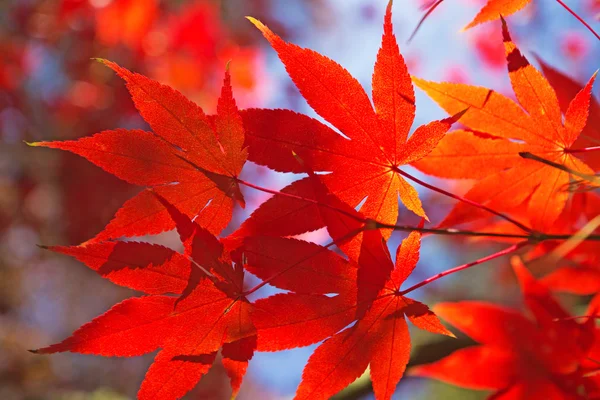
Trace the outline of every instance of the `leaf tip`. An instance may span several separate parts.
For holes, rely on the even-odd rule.
[[[431,309],[437,316],[447,320],[451,320],[453,316],[461,312],[458,310],[459,306],[455,303],[449,302],[444,302],[434,305]]]
[[[282,39],[280,38],[274,33],[264,24],[259,20],[249,16],[245,16],[255,27],[261,31],[263,35],[274,47],[276,43],[284,43]]]
[[[43,146],[43,142],[33,142],[23,141],[27,146],[34,147],[39,147]]]
[[[422,90],[426,91],[425,90],[425,89],[427,82],[425,79],[418,78],[418,77],[411,75],[411,79],[413,84]]]
[[[39,354],[39,349],[28,349],[27,351],[33,354]]]
[[[458,122],[459,122],[463,115],[469,111],[470,107],[468,107],[463,110],[455,114],[449,118],[449,122],[452,124]]]
[[[424,370],[423,366],[421,365],[417,365],[419,366],[414,366],[407,368],[405,374],[409,376],[418,377],[423,377],[427,375]]]
[[[44,245],[40,244],[37,244],[36,246],[41,249],[46,250],[50,250],[51,246]]]
[[[512,41],[508,28],[506,20],[504,19],[502,15],[500,15],[500,18],[502,27],[502,31],[503,41],[506,42],[510,42]]]
[[[306,169],[306,166],[303,159],[293,150],[292,151],[292,155],[297,162],[303,167]]]
[[[461,32],[465,32],[470,29],[480,24],[480,22],[476,20],[478,19],[476,18],[473,20],[468,24],[458,31]]]
[[[534,280],[534,279],[530,272],[525,265],[520,257],[515,255],[510,258],[510,263],[517,278],[522,288],[528,283]]]
[[[246,16],[245,18],[248,20],[256,27],[260,30],[262,31],[266,27],[262,22],[255,18],[251,16]]]

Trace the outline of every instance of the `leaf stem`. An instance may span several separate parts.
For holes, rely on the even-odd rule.
[[[370,226],[379,229],[383,228],[397,231],[410,232],[414,231],[424,233],[452,236],[485,237],[492,237],[510,239],[523,239],[533,243],[537,243],[549,240],[569,240],[574,234],[549,234],[532,231],[526,234],[501,233],[497,232],[486,232],[462,230],[449,228],[445,229],[441,228],[427,228],[416,226],[388,224],[355,215],[331,205],[322,203],[316,200],[255,185],[240,179],[236,178],[238,183],[263,192],[275,195],[287,197],[308,202],[317,205],[327,207],[333,210],[341,213],[355,220],[365,224],[366,228]],[[589,235],[584,239],[591,241],[600,241],[600,235]]]
[[[517,234],[493,232],[485,232],[462,230],[450,228],[428,228],[404,225],[397,225],[387,224],[375,221],[374,220],[375,226],[379,229],[391,229],[397,231],[409,232],[416,231],[421,233],[425,233],[450,236],[488,237],[494,237],[512,239],[533,239],[534,235],[530,234]]]
[[[597,184],[600,182],[600,178],[596,176],[592,175],[584,174],[577,171],[571,169],[565,166],[546,159],[529,152],[520,152],[519,156],[525,159],[530,159],[550,166],[568,173],[581,178],[593,184]]]
[[[505,249],[469,263],[458,266],[439,273],[420,282],[399,293],[401,295],[405,295],[415,290],[431,283],[441,278],[472,267],[511,253],[531,243],[531,242],[527,240],[513,245]]]
[[[587,23],[576,13],[568,6],[562,1],[560,0],[556,0],[558,3],[570,13],[581,23],[599,40],[600,40],[600,35]]]
[[[420,20],[407,41],[408,45],[413,39],[424,22],[429,16],[444,0],[437,0],[436,2],[431,4],[427,9],[425,13]]]
[[[553,322],[568,321],[580,319],[584,318],[593,319],[600,319],[600,315],[583,315],[579,316],[575,316],[562,318],[557,318],[553,319]]]
[[[238,178],[235,178],[237,183],[266,193],[272,194],[304,201],[329,208],[351,218],[356,220],[360,222],[366,223],[366,220],[346,211],[328,204],[320,202],[314,199],[310,199],[305,197],[283,192],[258,186],[246,181],[242,180]]]
[[[564,149],[564,153],[571,154],[576,153],[580,153],[594,151],[600,150],[600,146],[591,146],[593,147],[589,147],[577,149]]]
[[[409,179],[422,186],[454,199],[465,203],[488,212],[506,220],[519,228],[525,232],[531,233],[533,231],[530,228],[512,218],[507,215],[500,212],[494,210],[482,204],[473,201],[463,197],[444,190],[433,185],[427,183],[419,179],[404,171],[397,169],[397,172],[401,175]]]

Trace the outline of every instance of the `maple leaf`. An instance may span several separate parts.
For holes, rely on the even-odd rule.
[[[392,29],[390,1],[385,18],[382,45],[378,53],[373,76],[373,93],[374,109],[368,96],[360,84],[340,65],[319,53],[285,42],[259,21],[249,18],[276,50],[288,73],[310,106],[322,117],[338,129],[349,140],[315,119],[289,110],[250,109],[242,112],[250,160],[278,171],[291,172],[306,172],[306,166],[315,171],[329,171],[321,178],[331,192],[354,207],[367,197],[360,210],[366,217],[391,224],[396,223],[398,212],[398,197],[407,208],[422,217],[426,216],[417,192],[403,177],[400,167],[420,159],[430,152],[458,117],[432,122],[419,128],[408,138],[409,131],[414,118],[415,102],[412,84],[404,61],[399,51]],[[302,158],[305,167],[297,161]]]
[[[585,87],[570,77],[550,66],[538,57],[537,60],[545,76],[556,91],[561,110],[564,114],[567,112],[571,99]],[[574,148],[579,149],[596,146],[600,145],[600,102],[592,95],[590,103],[588,122],[573,145]],[[593,152],[584,152],[577,155],[583,160],[595,171],[600,170],[600,158]]]
[[[107,242],[91,243],[86,246],[54,247],[50,249],[75,257],[113,282],[151,294],[147,296],[127,299],[74,332],[72,336],[59,343],[33,351],[39,355],[66,351],[107,356],[137,356],[160,349],[142,384],[138,395],[139,399],[178,399],[194,387],[201,377],[206,374],[215,360],[217,352],[221,349],[223,365],[230,378],[234,397],[238,392],[249,361],[256,348],[256,330],[251,319],[252,306],[243,294],[243,270],[240,266],[232,267],[229,256],[214,236],[161,199],[177,223],[177,228],[185,246],[185,256],[160,246],[133,242]],[[181,297],[162,296],[157,293],[183,293]],[[194,281],[194,270],[201,271],[201,275]]]
[[[108,241],[104,242],[89,243],[85,246],[56,246],[46,247],[50,250],[73,257],[115,284],[152,294],[181,293],[187,284],[187,277],[191,272],[191,262],[183,255],[171,249],[159,245],[141,242],[132,242]]]
[[[564,123],[556,94],[545,78],[530,64],[511,40],[506,24],[503,19],[502,24],[509,76],[516,96],[522,108],[509,99],[490,89],[462,84],[436,83],[414,78],[413,81],[444,109],[450,113],[470,107],[460,121],[473,131],[459,130],[447,135],[427,157],[415,163],[416,167],[425,172],[439,177],[459,179],[470,178],[480,179],[464,197],[498,211],[510,211],[523,204],[527,204],[527,217],[535,230],[550,228],[563,209],[570,194],[567,190],[570,174],[545,163],[521,157],[523,153],[533,154],[582,174],[593,175],[593,170],[570,151],[586,124],[594,76],[590,80],[571,102],[565,114]],[[477,210],[464,203],[458,203],[441,224],[447,226],[489,216],[481,210]]]
[[[507,16],[518,12],[531,2],[531,0],[488,0],[488,1],[475,17],[464,29],[466,30],[483,23],[496,20],[503,16]]]
[[[296,399],[327,399],[357,379],[370,364],[374,391],[377,399],[390,399],[403,374],[410,355],[410,339],[405,316],[417,327],[435,333],[451,335],[441,324],[437,318],[426,305],[403,296],[400,287],[416,266],[419,256],[420,234],[413,232],[402,243],[397,252],[395,267],[387,253],[383,254],[393,269],[392,273],[386,284],[368,310],[352,326],[334,334],[315,350],[303,372],[302,381],[296,393]],[[325,319],[325,326],[329,326],[330,319]],[[374,257],[380,261],[383,257]],[[259,327],[259,338],[262,333]]]
[[[279,332],[280,322],[285,321],[283,327],[287,329],[301,322],[303,326],[308,323],[325,324],[321,329],[315,329],[293,337],[303,336],[314,340],[310,344],[329,336],[364,314],[388,278],[393,266],[389,261],[389,254],[380,232],[372,229],[357,241],[358,233],[366,229],[365,217],[330,194],[317,176],[312,175],[299,183],[311,185],[316,204],[305,199],[301,199],[316,208],[316,216],[325,221],[333,241],[326,246],[322,246],[290,238],[254,236],[244,238],[236,237],[237,233],[232,234],[234,241],[243,241],[237,252],[243,254],[246,261],[245,268],[266,282],[276,287],[295,292],[286,296],[271,298],[260,304],[268,310],[255,325],[270,327],[269,342],[288,343],[289,340],[274,337],[272,332]],[[273,319],[269,317],[283,301],[307,310],[312,316],[305,319],[302,312],[291,312],[289,316]],[[347,260],[328,250],[334,243],[349,255]],[[263,230],[263,234],[276,234],[282,232],[276,228]],[[258,208],[259,216],[266,215]],[[337,218],[339,212],[344,218]],[[337,294],[333,297],[322,296]]]
[[[393,266],[388,262],[389,256],[382,232],[377,228],[377,224],[343,202],[329,191],[319,176],[309,171],[310,176],[295,182],[285,188],[273,198],[263,203],[233,234],[221,240],[228,249],[242,251],[247,259],[256,250],[256,246],[247,247],[254,237],[265,243],[272,243],[282,236],[290,236],[325,225],[333,241],[325,247],[336,245],[346,254],[354,267],[353,278],[345,277],[345,284],[352,282],[359,303],[358,314],[368,308],[389,277]],[[295,256],[292,248],[284,243],[262,247],[262,253],[270,259],[285,258],[290,271],[285,271],[292,274],[301,263],[319,255],[320,250],[310,251],[310,247],[304,249]],[[327,276],[308,276],[304,274],[290,280],[311,282],[310,290],[315,290],[315,287],[328,288],[319,294],[325,294],[336,288],[336,284],[330,280],[332,276],[342,276],[340,267],[334,272],[329,272]],[[245,267],[251,272],[277,286],[270,280],[279,281],[278,267],[268,273],[253,270],[250,263]],[[330,259],[326,264],[335,265]],[[295,290],[288,287],[280,287],[287,290]],[[296,195],[300,191],[304,195]]]
[[[532,1],[530,0],[489,0],[486,4],[469,24],[462,29],[467,30],[483,23],[499,19],[503,16],[507,16],[515,13],[522,9]],[[432,0],[430,1],[426,1],[421,7],[421,9],[426,10],[410,37],[409,42],[414,38],[421,27],[437,7],[438,8],[445,0]]]
[[[514,14],[527,6],[532,0],[488,0],[484,6],[475,17],[463,30],[467,30],[483,23],[493,21]],[[411,37],[411,40],[424,22],[432,13],[444,0],[433,0],[424,4],[421,8],[426,9],[426,12],[418,24]],[[595,36],[600,40],[600,36],[578,15],[570,8],[560,0],[556,1],[571,14]]]
[[[230,76],[227,70],[217,109],[217,116],[211,120],[203,113],[202,109],[173,89],[141,75],[129,71],[109,61],[100,61],[118,73],[125,81],[139,112],[154,132],[118,129],[73,141],[55,142],[38,142],[31,145],[66,150],[82,156],[103,169],[130,183],[151,188],[143,191],[125,203],[105,229],[92,240],[99,241],[114,238],[154,234],[174,228],[174,223],[166,209],[152,192],[155,192],[189,216],[196,216],[195,221],[216,235],[229,223],[235,200],[243,206],[244,201],[236,180],[247,158],[247,151],[243,148],[244,132],[230,85]]]
[[[489,389],[497,391],[490,398],[522,400],[531,399],[584,399],[586,391],[593,386],[593,378],[587,374],[599,367],[588,361],[598,334],[592,318],[581,324],[570,318],[569,314],[554,300],[547,289],[533,278],[518,258],[513,258],[513,267],[519,280],[526,304],[535,318],[535,322],[514,310],[486,303],[466,301],[455,303],[442,303],[433,308],[436,313],[481,344],[457,351],[439,361],[413,368],[411,374],[438,379],[455,385],[473,389]]]
[[[309,345],[325,339],[325,343],[318,348],[307,364],[296,398],[328,398],[349,384],[361,374],[370,362],[377,399],[389,399],[406,366],[410,352],[410,341],[405,316],[417,326],[431,332],[451,335],[440,323],[426,305],[403,296],[400,287],[416,266],[419,257],[420,233],[412,232],[397,250],[395,268],[380,231],[370,228],[363,216],[328,192],[318,176],[311,173],[307,181],[312,183],[318,210],[334,241],[325,247],[291,238],[260,236],[244,238],[237,252],[243,254],[246,261],[245,268],[266,283],[291,292],[256,301],[252,318],[257,330],[257,349],[264,351],[275,351]],[[327,249],[334,242],[350,256],[344,259]],[[358,232],[365,233],[358,247],[355,240]],[[351,328],[339,331],[355,321]]]

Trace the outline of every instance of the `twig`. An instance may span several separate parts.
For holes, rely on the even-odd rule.
[[[453,229],[427,228],[415,226],[388,224],[355,215],[331,205],[319,202],[319,201],[292,194],[261,187],[236,178],[238,183],[266,193],[292,198],[308,202],[319,206],[323,206],[339,212],[355,220],[365,224],[366,227],[390,229],[398,231],[410,232],[415,231],[423,233],[428,233],[440,235],[457,236],[484,237],[491,237],[513,239],[521,239],[526,240],[532,243],[538,243],[542,241],[553,240],[566,240],[572,237],[572,234],[549,234],[532,231],[527,234],[519,234],[492,232],[487,232],[473,231]],[[593,241],[600,241],[600,235],[590,235],[584,240]]]
[[[599,40],[600,40],[600,35],[587,23],[576,13],[562,1],[560,0],[556,0],[558,3],[570,13],[581,23]]]
[[[479,259],[472,262],[455,267],[439,273],[422,281],[399,293],[401,295],[405,295],[415,290],[433,282],[441,278],[446,276],[472,267],[511,253],[531,243],[529,241],[525,241],[513,245],[505,249],[495,253]]]
[[[403,176],[409,179],[422,186],[439,193],[478,208],[479,208],[499,217],[504,219],[509,222],[526,232],[531,232],[532,230],[528,227],[521,223],[515,220],[507,215],[494,210],[484,205],[465,198],[439,188],[433,185],[427,183],[399,169],[396,171]]]

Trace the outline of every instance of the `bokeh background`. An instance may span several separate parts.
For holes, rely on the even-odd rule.
[[[214,110],[226,63],[231,59],[234,93],[240,107],[291,108],[318,118],[300,96],[275,54],[244,16],[254,15],[290,41],[314,49],[342,63],[369,91],[373,66],[381,37],[383,16],[387,0],[1,0],[0,5],[0,399],[133,399],[153,355],[130,359],[104,358],[71,354],[36,356],[26,350],[62,340],[76,328],[133,293],[110,284],[76,261],[39,249],[38,244],[78,244],[99,232],[121,204],[138,190],[72,154],[25,146],[24,141],[74,139],[107,129],[146,127],[137,114],[122,82],[109,70],[91,58],[106,58],[179,89],[210,113]],[[484,0],[446,0],[427,20],[412,42],[405,43],[421,17],[426,0],[395,0],[393,21],[401,50],[412,74],[435,81],[452,81],[484,85],[510,95],[499,22],[460,32],[483,4]],[[535,1],[508,21],[519,47],[530,56],[534,55],[583,83],[600,65],[600,43],[555,1]],[[239,399],[283,399],[292,397],[312,347],[272,354],[258,353],[251,362]],[[474,298],[518,306],[519,298],[506,263],[499,262],[440,282],[418,292],[418,297],[431,304],[439,300]],[[412,279],[417,281],[431,274],[491,252],[493,245],[460,242],[432,237],[425,241],[421,262]],[[430,381],[406,378],[399,385],[397,397],[414,399],[482,399],[485,393],[468,392]],[[464,344],[464,338],[452,343],[415,330],[413,359],[421,362],[437,358]],[[217,364],[188,399],[227,399],[230,393],[227,378]],[[243,174],[264,186],[279,188],[297,177],[278,175],[248,163]],[[566,1],[598,30],[600,2],[596,0]],[[446,115],[417,90],[417,125]],[[431,220],[438,223],[452,202],[422,191]],[[237,213],[227,234],[265,198],[263,194],[247,192],[248,208]],[[344,398],[372,398],[367,385],[359,383]],[[148,239],[177,247],[177,239],[171,233]],[[418,222],[403,208],[399,218],[408,223]],[[389,245],[395,248],[402,236],[394,234]],[[320,240],[318,231],[307,239]],[[457,193],[465,188],[452,186]]]

